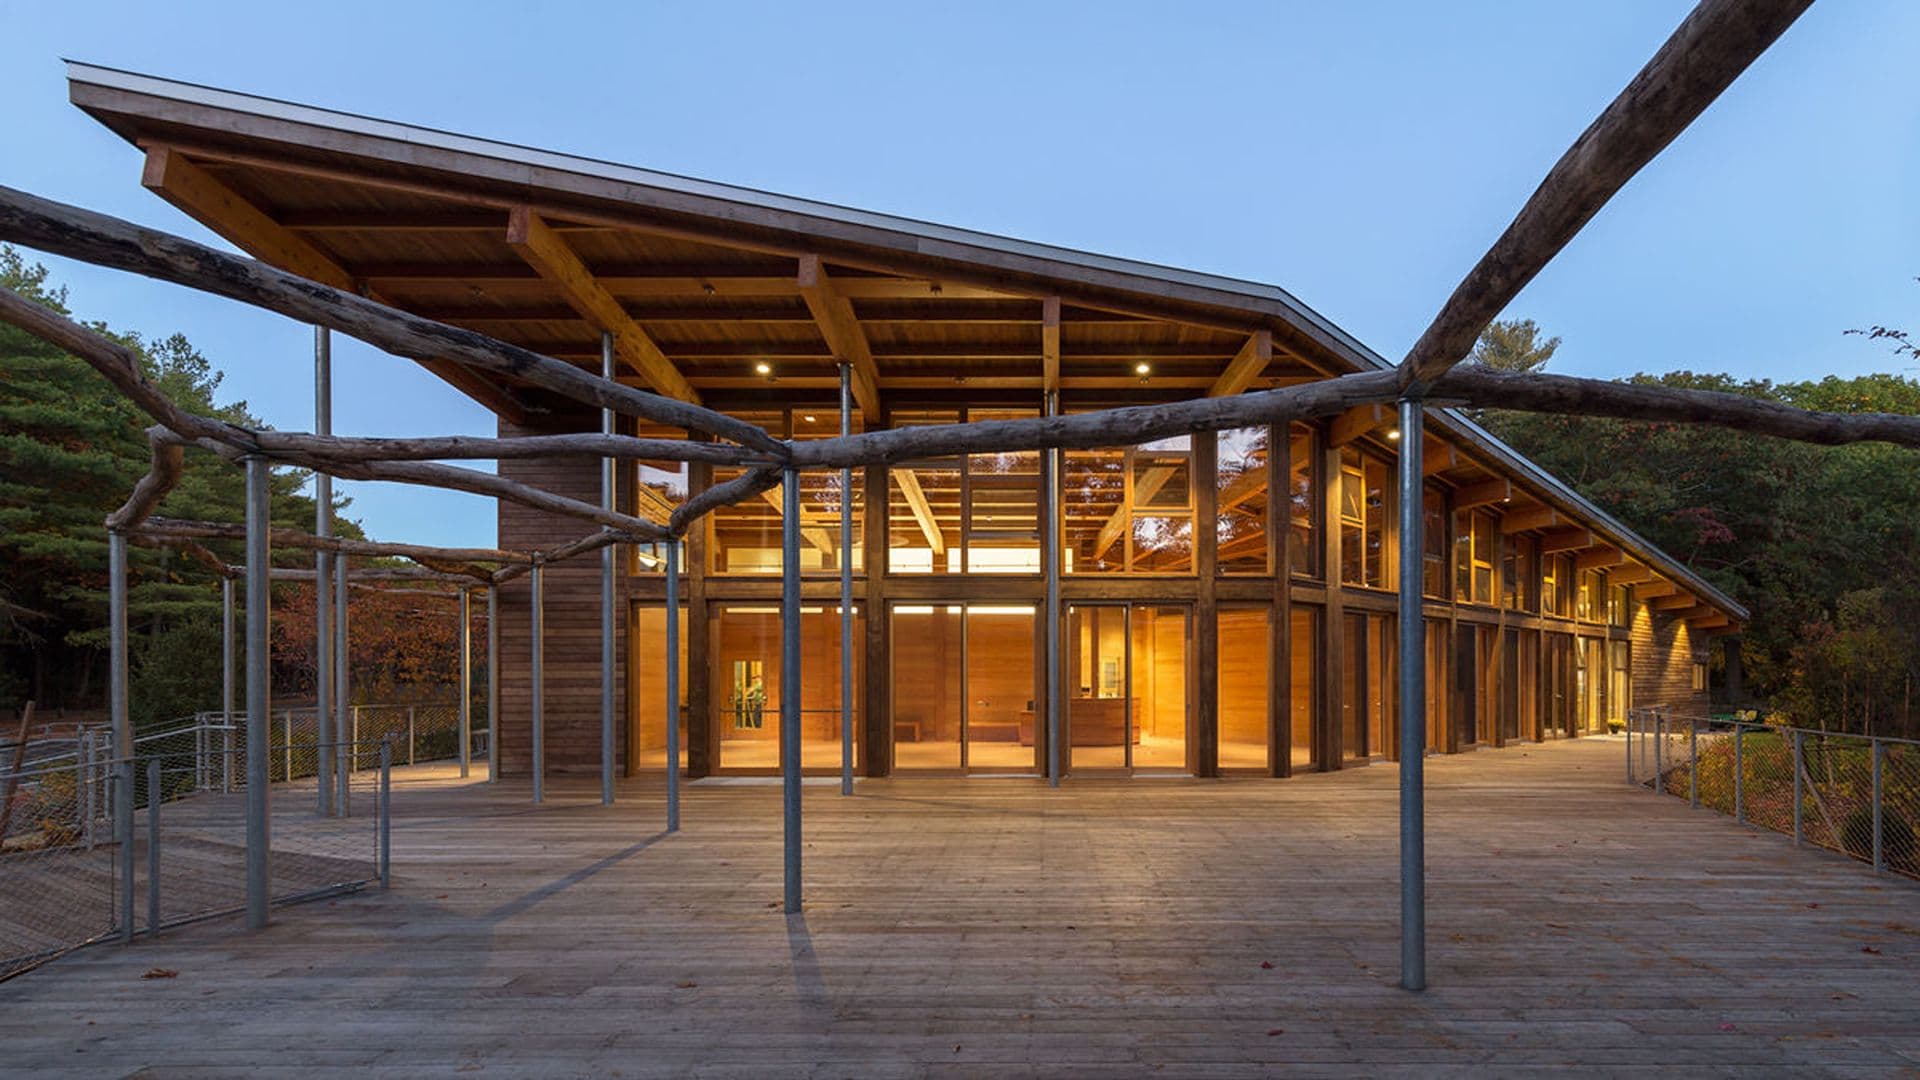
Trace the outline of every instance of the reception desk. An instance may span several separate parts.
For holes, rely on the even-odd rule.
[[[1120,746],[1126,741],[1128,699],[1078,697],[1067,700],[1068,742],[1076,746]],[[1027,709],[1020,714],[1020,738],[1022,745],[1034,745],[1035,712]],[[1137,697],[1131,701],[1137,716],[1139,705]],[[1137,730],[1133,741],[1138,743]]]

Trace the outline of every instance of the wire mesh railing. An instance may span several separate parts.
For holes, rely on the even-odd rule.
[[[167,739],[149,739],[133,758],[117,759],[101,754],[0,778],[0,979],[9,978],[80,946],[110,938],[131,940],[134,935],[241,910],[247,902],[247,807],[244,731],[220,726],[164,733]],[[269,759],[292,763],[269,783],[266,893],[279,905],[356,889],[387,878],[391,745],[377,741],[272,745]],[[345,764],[345,797],[318,798],[318,759],[323,753]]]
[[[1737,720],[1692,716],[1652,708],[1630,710],[1627,729],[1627,768],[1629,781],[1793,838],[1795,843],[1810,844],[1848,855],[1882,870],[1920,877],[1920,743]]]

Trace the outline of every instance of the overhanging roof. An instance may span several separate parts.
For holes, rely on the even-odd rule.
[[[326,202],[351,227],[342,200],[364,190],[367,221],[380,209],[425,220],[427,199],[504,214],[522,207],[565,228],[612,230],[600,240],[599,259],[680,267],[696,255],[704,272],[724,250],[728,271],[761,282],[792,276],[793,258],[830,260],[850,296],[879,324],[898,314],[898,333],[873,343],[897,385],[911,387],[967,378],[991,387],[996,362],[1036,359],[1034,318],[1002,319],[995,304],[1049,301],[1054,357],[1064,385],[1116,389],[1125,378],[1094,373],[1130,355],[1151,359],[1161,387],[1206,387],[1264,330],[1274,343],[1269,386],[1333,371],[1392,367],[1391,363],[1279,287],[1047,245],[69,61],[72,102],[139,147],[176,147],[183,156],[229,172],[238,188],[273,174],[278,197]],[[660,350],[679,359],[693,381],[724,391],[741,381],[725,372],[739,349],[791,349],[796,370],[845,350],[816,344],[832,328],[803,289],[788,290],[751,308],[714,285],[733,278],[693,275],[705,292],[699,310],[656,309]],[[1747,609],[1458,412],[1434,410],[1434,425],[1663,575],[1739,623]],[[494,335],[578,361],[541,334],[578,326],[572,314],[510,304],[520,286],[510,275],[470,290],[488,306],[447,314],[445,294],[395,274],[380,299],[457,324],[480,321]],[[322,256],[324,266],[369,293],[384,252],[346,227]],[[941,322],[962,299],[978,302],[965,331],[944,335],[907,327]],[[251,254],[287,265],[231,229],[208,223]],[[458,255],[482,250],[450,239],[439,242],[451,274]],[[730,344],[742,322],[761,328],[762,339]],[[633,304],[615,274],[606,293],[612,303]],[[585,260],[594,241],[583,232],[575,245]],[[1061,304],[1073,339],[1060,346]],[[494,389],[467,384],[476,397]],[[505,249],[496,235],[486,253]],[[790,334],[772,328],[804,322]],[[460,386],[460,371],[440,372]]]

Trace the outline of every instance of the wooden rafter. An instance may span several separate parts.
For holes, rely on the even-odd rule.
[[[292,231],[171,146],[156,145],[149,148],[143,163],[142,184],[177,208],[263,262],[341,290],[359,293],[382,303],[387,302],[332,257],[305,238]],[[528,411],[517,397],[469,368],[447,360],[430,359],[417,362],[489,410],[516,423],[525,423]]]
[[[1429,439],[1425,443],[1422,460],[1423,477],[1431,477],[1451,470],[1467,463],[1466,459],[1452,443]]]
[[[1609,581],[1613,584],[1631,585],[1654,580],[1657,575],[1649,566],[1635,562],[1628,562],[1609,570]]]
[[[1061,339],[1061,302],[1059,296],[1050,296],[1043,299],[1042,318],[1042,392],[1051,394],[1060,390]]]
[[[1635,585],[1634,592],[1636,599],[1646,601],[1675,594],[1679,591],[1677,586],[1667,580],[1654,580]]]
[[[1147,504],[1176,474],[1176,466],[1152,466],[1143,471],[1133,485],[1131,502],[1135,507]],[[1091,557],[1097,559],[1102,557],[1124,532],[1129,518],[1129,507],[1123,504],[1114,511],[1096,536]]]
[[[1550,554],[1581,550],[1594,545],[1594,538],[1591,530],[1585,527],[1574,527],[1547,533],[1542,537],[1540,549],[1545,554]]]
[[[1570,519],[1554,508],[1540,505],[1511,508],[1501,517],[1498,531],[1508,535],[1547,528],[1570,523]]]
[[[911,511],[935,555],[944,554],[946,547],[945,540],[916,473],[911,468],[894,468],[891,473],[907,501]]]
[[[797,287],[835,359],[851,364],[851,394],[868,423],[877,424],[883,419],[878,388],[878,370],[869,343],[849,300],[838,290],[836,281],[830,278],[818,255],[800,256],[796,278]]]
[[[1243,392],[1264,372],[1272,359],[1273,348],[1271,331],[1262,329],[1249,336],[1208,392],[1211,397],[1229,396]]]
[[[1648,607],[1655,611],[1666,612],[1681,611],[1693,606],[1698,602],[1689,594],[1675,592],[1670,595],[1651,598],[1647,603]]]
[[[800,512],[801,534],[814,548],[829,556],[833,556],[836,550],[826,523],[821,520],[818,514],[810,510],[802,503]],[[784,514],[784,496],[782,492],[771,489],[760,492],[761,497],[773,507],[776,516]]]
[[[1514,490],[1512,482],[1505,477],[1497,477],[1486,481],[1465,486],[1456,490],[1454,494],[1454,509],[1461,510],[1504,503],[1512,497]]]
[[[699,395],[655,342],[596,278],[544,219],[524,206],[515,208],[509,216],[506,242],[543,278],[556,288],[566,302],[597,330],[613,334],[615,353],[658,393],[691,403],[699,403]]]
[[[1626,555],[1620,548],[1610,545],[1601,545],[1581,552],[1576,558],[1576,569],[1580,571],[1603,569],[1618,565],[1624,561]]]
[[[1344,412],[1333,420],[1326,444],[1331,448],[1339,448],[1349,444],[1376,429],[1391,418],[1393,411],[1389,405],[1376,403],[1357,406]]]

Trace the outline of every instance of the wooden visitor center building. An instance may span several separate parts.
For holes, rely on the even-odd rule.
[[[842,364],[850,375],[852,430],[1040,415],[1243,392],[1389,365],[1283,290],[78,64],[70,66],[71,99],[145,155],[141,183],[252,256],[316,280],[599,370],[602,333],[611,333],[622,381],[729,412],[796,441],[840,433]],[[1039,452],[916,462],[803,476],[803,758],[809,772],[840,769],[840,566],[851,559],[857,599],[853,665],[859,772],[1039,774],[1046,766],[1044,544],[1059,542],[1064,765],[1069,772],[1288,773],[1341,767],[1395,754],[1395,424],[1385,405],[1311,422],[1061,455],[1057,520],[1048,520]],[[1602,732],[1632,704],[1704,712],[1706,645],[1745,619],[1740,606],[1454,411],[1432,410],[1425,449],[1427,745],[1440,751]],[[689,534],[682,597],[682,745],[689,776],[777,770],[781,492],[711,514]],[[599,768],[599,561],[579,558],[546,569],[545,759],[553,772]],[[664,767],[664,579],[653,551],[627,548],[620,580],[623,724],[619,752],[631,773]],[[529,770],[529,580],[523,576],[501,590],[499,754],[503,776]],[[500,435],[599,430],[599,414],[530,387],[441,362],[429,369],[498,416]],[[661,461],[621,470],[618,508],[655,519],[729,470]],[[599,500],[598,461],[502,462],[503,474],[579,499]],[[551,548],[589,527],[502,502],[498,544],[524,550]],[[842,500],[851,504],[857,542],[841,546]]]

